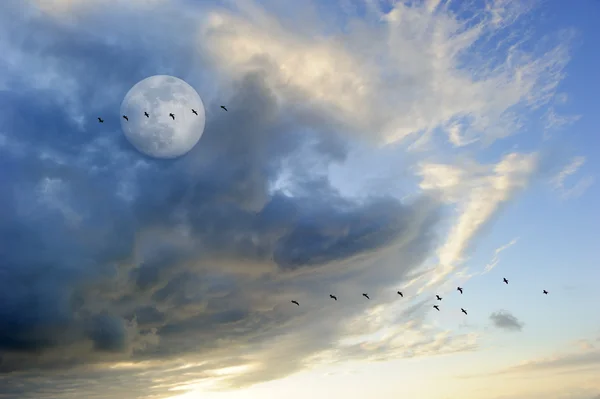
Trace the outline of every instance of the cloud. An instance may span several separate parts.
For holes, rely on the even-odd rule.
[[[495,327],[509,331],[522,331],[524,324],[520,321],[513,315],[507,311],[499,311],[491,314],[490,318],[493,323]]]
[[[530,180],[538,168],[538,153],[527,154],[509,153],[499,163],[491,165],[482,165],[471,161],[463,165],[453,165],[422,163],[418,172],[422,179],[420,186],[424,191],[437,192],[444,202],[455,205],[456,214],[455,221],[449,231],[447,240],[440,246],[437,252],[439,267],[432,282],[440,280],[464,262],[466,252],[475,236],[496,214],[502,205],[528,186]]]
[[[546,132],[544,132],[544,137],[546,138],[550,137],[548,131],[562,128],[563,127],[574,123],[580,119],[582,115],[560,115],[556,113],[555,109],[552,107],[548,109],[548,110],[544,116],[545,122],[545,126]]]
[[[594,178],[591,176],[585,176],[580,179],[570,188],[565,187],[565,180],[570,176],[578,172],[579,169],[584,165],[586,158],[582,156],[578,156],[573,158],[571,162],[566,165],[562,170],[555,175],[551,181],[553,187],[560,195],[563,200],[575,198],[579,197],[584,194],[587,190],[594,182]]]
[[[549,396],[571,398],[592,398],[598,391],[597,375],[600,368],[600,351],[590,348],[579,347],[577,351],[572,350],[559,353],[551,356],[523,361],[512,366],[503,368],[487,373],[464,375],[457,378],[485,378],[487,386],[491,386],[496,383],[500,385],[506,384],[506,377],[513,378],[515,382],[519,380],[535,388],[527,393],[527,397],[545,397]],[[534,380],[547,381],[553,380],[555,385],[530,384]],[[519,389],[520,395],[511,395],[505,397],[523,397],[523,390]],[[544,386],[544,390],[538,390],[537,386]]]
[[[513,134],[522,123],[524,109],[541,107],[552,98],[569,57],[568,45],[570,34],[564,31],[558,44],[547,47],[535,46],[534,61],[515,38],[506,38],[505,30],[529,10],[520,4],[496,1],[476,12],[472,19],[458,19],[446,3],[413,5],[397,2],[388,13],[374,11],[359,19],[353,14],[341,17],[351,28],[345,34],[323,35],[315,40],[315,33],[332,29],[329,25],[320,24],[318,18],[302,20],[300,13],[295,24],[286,20],[286,30],[281,22],[258,5],[246,6],[244,16],[222,11],[210,12],[205,32],[208,51],[217,61],[224,74],[234,76],[259,64],[269,66],[269,80],[284,99],[302,98],[305,107],[314,105],[329,110],[349,130],[368,133],[368,137],[387,144],[420,134],[430,135],[435,128],[445,131],[453,145],[462,146],[479,141],[489,144],[495,140]],[[500,48],[486,48],[486,44],[498,39]]]
[[[595,346],[592,341],[591,341],[587,339],[582,339],[580,340],[579,340],[574,343],[579,349],[584,350],[591,350],[595,348]]]
[[[345,158],[344,142],[321,115],[295,111],[293,107],[280,105],[264,71],[246,72],[231,85],[230,112],[209,119],[202,143],[186,157],[170,162],[153,162],[134,152],[119,131],[114,110],[126,89],[150,71],[185,76],[193,62],[166,47],[165,42],[177,42],[168,35],[152,44],[124,35],[125,42],[118,48],[92,30],[98,14],[78,15],[90,30],[37,16],[26,24],[37,52],[12,49],[26,59],[32,81],[19,79],[23,71],[10,70],[12,83],[19,87],[3,93],[2,101],[10,111],[3,119],[8,144],[2,147],[2,216],[3,264],[1,288],[0,366],[6,386],[21,387],[19,397],[41,397],[42,392],[85,390],[90,398],[100,394],[89,384],[129,376],[128,382],[102,384],[118,396],[133,390],[140,398],[153,396],[152,379],[160,377],[166,383],[156,394],[195,378],[214,380],[214,373],[222,368],[247,365],[246,370],[223,377],[225,386],[236,386],[282,377],[305,367],[306,359],[333,346],[343,331],[337,323],[324,324],[317,320],[345,320],[363,312],[368,304],[351,299],[334,311],[317,298],[332,290],[349,298],[363,285],[375,295],[419,265],[429,248],[437,218],[437,202],[424,196],[407,205],[388,197],[368,197],[359,201],[342,197],[322,174],[305,172],[295,153],[301,148],[303,161],[338,162]],[[271,183],[278,178],[283,166],[294,171],[288,182],[290,193],[270,192]],[[42,72],[61,74],[73,87],[61,94],[59,82],[41,82]],[[425,340],[410,349],[419,353],[433,353],[442,341]],[[143,17],[164,23],[154,12],[139,10]],[[407,261],[401,269],[389,260],[399,256]],[[71,377],[56,378],[54,370],[66,370]],[[174,63],[166,67],[162,58],[172,53]],[[300,308],[286,306],[293,297],[302,303]],[[187,374],[164,371],[186,366]],[[37,110],[31,118],[21,118],[27,109]],[[94,124],[97,115],[105,116],[105,125]],[[87,107],[80,106],[88,98],[98,99]],[[184,19],[177,21],[184,29],[192,29]],[[116,17],[114,32],[124,28]],[[110,367],[133,362],[131,368]],[[377,265],[378,274],[370,274],[372,265]],[[306,133],[307,125],[320,130]]]
[[[565,369],[595,368],[600,367],[600,351],[596,350],[591,350],[572,353],[565,353],[551,357],[522,362],[521,364],[503,370],[499,372],[503,374],[525,372],[540,372],[553,371]]]
[[[486,266],[484,272],[485,273],[487,273],[491,271],[498,264],[499,260],[499,254],[503,251],[509,248],[518,242],[518,238],[514,238],[508,243],[496,249],[495,249],[493,258],[492,259]]]
[[[346,162],[350,147],[364,144],[365,136],[380,145],[445,129],[456,146],[492,141],[515,133],[528,109],[544,106],[553,93],[568,59],[568,37],[558,37],[551,46],[532,49],[515,41],[492,57],[484,44],[496,39],[525,12],[519,5],[497,2],[466,21],[442,4],[414,5],[397,4],[388,14],[372,8],[364,19],[346,27],[327,25],[330,34],[324,39],[325,26],[312,17],[288,26],[284,17],[249,2],[225,8],[213,1],[194,5],[162,1],[66,1],[40,2],[7,1],[0,16],[0,127],[0,221],[0,277],[0,382],[6,394],[24,398],[116,397],[162,398],[174,389],[207,384],[230,388],[283,377],[320,363],[347,358],[380,360],[476,350],[478,336],[433,329],[423,322],[426,304],[418,301],[394,313],[395,286],[422,274],[418,269],[436,250],[443,203],[460,208],[450,237],[437,252],[444,271],[464,259],[470,242],[503,204],[526,186],[536,167],[537,154],[509,153],[496,163],[455,165],[436,162],[421,163],[422,191],[406,201],[384,195],[345,196],[329,181],[329,167]],[[161,162],[140,155],[122,138],[116,109],[128,89],[142,78],[166,73],[186,80],[200,92],[207,109],[207,128],[198,146],[181,159]],[[378,301],[375,307],[356,294],[365,289]],[[325,299],[331,291],[343,299],[334,306]],[[397,313],[412,317],[398,328]],[[229,113],[214,112],[222,102],[228,104]],[[297,298],[300,308],[288,304]]]

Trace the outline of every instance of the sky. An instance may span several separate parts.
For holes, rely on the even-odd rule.
[[[400,397],[486,399],[600,399],[600,314],[596,309],[600,272],[597,246],[600,192],[598,183],[600,55],[597,50],[599,1],[436,1],[338,0],[289,2],[270,0],[5,0],[0,19],[0,398],[239,399]],[[206,124],[201,140],[188,154],[173,160],[155,160],[136,151],[121,131],[119,108],[128,90],[143,78],[162,74],[176,76],[193,86],[205,104]]]

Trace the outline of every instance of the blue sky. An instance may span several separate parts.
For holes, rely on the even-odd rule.
[[[501,399],[522,398],[598,399],[600,392],[600,320],[596,315],[598,268],[598,125],[599,55],[596,49],[600,3],[592,1],[383,2],[344,0],[323,2],[142,0],[6,1],[0,24],[0,230],[0,396],[26,398],[204,398],[396,397]],[[202,96],[207,122],[199,143],[184,156],[167,162],[139,154],[125,138],[118,121],[121,102],[130,88],[145,77],[169,74],[187,81]],[[441,295],[440,312],[434,311],[435,294]]]

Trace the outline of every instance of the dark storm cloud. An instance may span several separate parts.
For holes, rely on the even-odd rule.
[[[491,314],[490,317],[495,327],[506,330],[513,331],[522,331],[524,324],[520,321],[513,315],[507,311],[499,311]]]
[[[155,162],[135,152],[123,138],[117,121],[120,101],[133,83],[152,74],[171,74],[200,82],[213,66],[197,55],[195,21],[169,9],[94,10],[66,23],[35,12],[25,2],[7,1],[0,16],[0,36],[13,40],[0,57],[21,59],[20,68],[0,61],[5,88],[0,93],[3,144],[0,148],[0,373],[1,394],[19,398],[98,397],[110,394],[128,398],[166,396],[169,383],[157,390],[150,388],[157,377],[174,384],[210,376],[209,370],[253,362],[261,363],[261,368],[230,383],[236,386],[281,377],[303,368],[305,358],[331,346],[343,330],[328,320],[349,318],[364,309],[365,302],[351,296],[358,286],[368,286],[373,294],[405,276],[421,262],[430,248],[438,203],[427,198],[405,205],[394,199],[371,197],[360,202],[342,197],[322,175],[311,174],[298,167],[304,162],[327,164],[345,159],[345,141],[321,115],[311,120],[281,107],[259,71],[252,72],[233,84],[228,112],[209,117],[201,143],[182,159]],[[294,196],[269,190],[285,165],[296,165],[289,184]],[[332,314],[318,298],[334,288],[349,300]],[[166,370],[183,357],[206,362],[182,374]],[[105,363],[151,361],[149,368],[106,369]],[[301,308],[288,308],[291,297],[301,298]],[[390,256],[403,256],[400,268]],[[44,82],[43,72],[58,78]],[[97,115],[105,116],[104,125],[96,123]]]

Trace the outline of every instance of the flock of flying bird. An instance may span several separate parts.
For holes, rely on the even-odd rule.
[[[336,301],[338,300],[336,296],[330,293],[329,297]],[[463,287],[457,287],[457,291],[463,294]],[[298,306],[300,306],[299,302],[295,300],[291,300],[291,303],[295,304]],[[175,116],[172,112],[168,115],[175,121]],[[436,298],[438,301],[442,301],[442,297],[436,294]],[[437,305],[433,305],[433,308],[440,312],[439,306]],[[127,121],[129,120],[127,115],[122,115],[122,118]],[[397,291],[397,294],[404,298],[404,296],[401,291]],[[505,277],[503,280],[504,284],[509,284],[509,282]],[[98,117],[98,121],[103,124],[104,120],[102,118]],[[467,311],[463,308],[461,308],[462,313],[467,315]],[[371,298],[365,293],[361,294],[367,299]],[[197,110],[191,109],[192,113],[198,115]],[[146,111],[145,110],[144,114],[148,119],[150,115]],[[226,111],[228,111],[225,106],[222,105],[219,107]],[[548,291],[544,289],[542,294],[548,295]]]
[[[460,294],[463,294],[463,288],[459,286],[456,290],[460,292]],[[329,297],[334,300],[337,301],[337,297],[334,295],[330,294]],[[294,300],[291,300],[291,303],[295,304],[298,306],[300,306],[298,301]],[[441,311],[438,305],[433,305],[433,308],[437,310],[437,311]],[[361,295],[368,299],[370,299],[370,297],[365,292]],[[436,299],[440,302],[443,298],[436,294]],[[396,291],[399,296],[404,297],[404,295],[401,291]],[[461,308],[462,314],[463,312],[466,316],[467,315],[467,311],[463,308]],[[503,282],[508,285],[509,281],[505,278],[503,278]],[[543,291],[542,291],[544,295],[548,295],[548,291],[544,289]]]
[[[122,115],[122,118],[126,120],[127,121],[129,121],[129,119],[127,115]],[[99,123],[103,123],[105,121],[100,117],[97,118]],[[174,120],[175,120],[175,116],[173,113],[169,113],[169,116]],[[148,118],[151,116],[147,113],[145,110],[144,115],[147,119]],[[226,111],[228,111],[226,107],[222,105],[219,107]],[[198,115],[197,111],[193,109],[191,109],[192,113],[193,113],[196,115]]]

